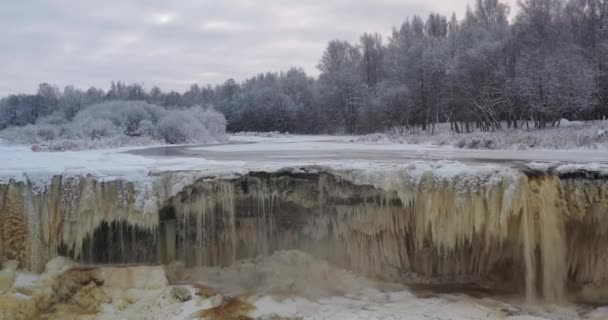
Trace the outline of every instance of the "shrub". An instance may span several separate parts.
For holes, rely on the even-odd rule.
[[[0,131],[0,135],[9,143],[18,144],[32,144],[35,151],[59,151],[116,147],[134,145],[193,143],[211,143],[225,140],[226,121],[223,115],[212,109],[198,106],[186,109],[168,111],[159,106],[137,101],[112,101],[90,106],[77,113],[70,123],[60,114],[52,114],[39,120],[36,124],[19,127],[13,127]]]

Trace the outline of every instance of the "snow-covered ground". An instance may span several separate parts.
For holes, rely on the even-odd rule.
[[[13,146],[0,146],[0,182],[11,179],[35,182],[49,181],[53,175],[73,176],[90,174],[100,179],[123,179],[140,182],[154,173],[172,171],[193,171],[201,174],[244,173],[253,170],[277,170],[282,168],[313,165],[341,169],[355,169],[378,170],[416,166],[418,171],[443,169],[447,174],[478,169],[498,168],[517,163],[543,162],[560,164],[575,163],[600,169],[608,166],[608,150],[465,150],[448,147],[371,142],[362,142],[353,136],[288,136],[270,137],[248,136],[231,136],[230,143],[215,145],[189,145],[146,147],[137,147],[96,150],[57,152],[33,152],[29,147]]]
[[[447,123],[439,124],[434,134],[430,135],[424,132],[414,132],[406,131],[402,133],[392,132],[371,134],[359,137],[359,141],[380,141],[386,143],[425,144],[453,146],[462,149],[511,150],[566,150],[578,149],[583,150],[608,149],[608,121],[595,121],[585,122],[562,119],[559,127],[549,128],[538,130],[530,130],[526,127],[507,129],[507,123],[502,123],[503,129],[498,131],[490,132],[476,132],[455,134]]]
[[[130,147],[124,148],[78,151],[54,152],[32,152],[30,148],[17,146],[0,146],[0,182],[12,179],[18,181],[26,179],[32,181],[48,181],[54,175],[74,176],[85,175],[92,175],[98,178],[107,180],[122,179],[136,181],[146,177],[152,172],[190,170],[209,170],[225,168],[232,165],[243,165],[238,161],[234,163],[219,162],[199,157],[173,159],[169,157],[150,157],[134,155],[125,152],[140,149]]]

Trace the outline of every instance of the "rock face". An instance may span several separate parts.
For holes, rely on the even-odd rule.
[[[15,260],[24,265],[28,264],[29,260],[27,256],[28,246],[28,238],[27,215],[24,214],[25,207],[23,202],[23,198],[20,193],[20,188],[14,185],[8,185],[1,189],[5,195],[2,204],[2,221],[0,222],[1,232],[0,236],[1,240],[1,252],[5,260]]]
[[[54,294],[61,303],[76,306],[81,310],[92,313],[98,312],[102,304],[113,303],[117,305],[117,301],[125,300],[125,304],[132,303],[138,300],[138,294],[164,290],[168,284],[162,267],[138,266],[108,267],[74,268],[61,274],[55,282],[53,288]]]
[[[158,266],[137,266],[107,267],[101,266],[75,267],[73,262],[60,259],[55,259],[48,263],[44,274],[34,276],[31,282],[14,283],[6,292],[0,293],[0,319],[14,320],[49,319],[97,319],[99,315],[105,313],[111,319],[124,317],[116,315],[122,312],[128,319],[147,319],[161,310],[151,310],[153,308],[161,309],[163,307],[155,305],[155,301],[170,289],[162,267]],[[142,309],[150,311],[148,315],[141,313]],[[171,304],[176,299],[169,299],[166,304]],[[2,272],[12,270],[6,267]]]
[[[28,320],[33,319],[37,312],[34,303],[31,299],[25,297],[21,297],[9,294],[0,294],[0,320]]]
[[[86,263],[164,262],[182,261],[187,266],[227,266],[240,259],[271,254],[278,250],[298,249],[350,270],[384,279],[412,283],[439,284],[462,284],[473,283],[496,290],[525,293],[530,299],[541,298],[553,302],[570,297],[587,301],[605,300],[608,284],[608,253],[608,178],[591,175],[566,175],[512,170],[507,173],[440,177],[428,171],[418,179],[403,177],[396,183],[384,183],[401,173],[390,172],[375,180],[383,183],[364,183],[346,173],[304,170],[296,172],[254,173],[231,179],[202,179],[186,187],[174,197],[158,197],[156,213],[145,213],[137,203],[133,186],[123,182],[96,182],[93,178],[65,179],[57,176],[43,193],[36,193],[27,184],[15,183],[0,186],[0,260],[18,260],[22,268],[40,270],[48,260],[59,254],[65,254]]]
[[[14,261],[8,261],[4,263],[3,267],[0,271],[0,293],[5,293],[9,291],[13,285],[15,281],[16,277],[16,273],[18,265],[18,262],[13,260]]]

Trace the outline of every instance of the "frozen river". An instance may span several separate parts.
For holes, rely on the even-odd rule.
[[[466,162],[512,163],[523,162],[600,163],[608,163],[608,150],[473,150],[427,145],[417,145],[365,142],[357,142],[356,137],[342,136],[289,136],[273,138],[241,136],[232,136],[229,143],[217,145],[181,146],[171,146],[157,147],[131,151],[132,154],[148,156],[201,158],[218,161],[241,161],[259,163],[271,163],[275,162],[304,163],[317,162],[321,164],[326,161],[359,161],[400,162],[408,160],[452,160]]]
[[[407,166],[413,163],[431,168],[438,166],[466,171],[484,168],[518,167],[533,162],[544,163],[540,166],[572,164],[579,168],[608,170],[608,150],[469,150],[443,146],[398,144],[383,142],[362,142],[351,136],[294,136],[273,137],[231,136],[227,143],[211,145],[191,145],[144,147],[131,147],[95,150],[56,152],[33,152],[29,146],[0,146],[0,181],[25,180],[48,184],[54,175],[90,175],[108,180],[123,179],[134,181],[147,180],[151,173],[183,171],[194,171],[207,174],[275,170],[287,167],[308,166],[320,166],[338,169],[357,169],[376,170]]]

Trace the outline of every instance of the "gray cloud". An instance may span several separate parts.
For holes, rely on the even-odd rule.
[[[414,14],[425,16],[434,11],[448,15],[455,11],[460,18],[464,14],[467,0],[256,0],[240,0],[112,1],[22,0],[0,2],[0,94],[34,91],[38,83],[49,82],[62,86],[72,84],[83,88],[94,86],[106,88],[112,80],[143,83],[147,88],[157,85],[166,90],[183,90],[193,83],[219,83],[229,78],[242,79],[260,72],[284,70],[292,66],[302,67],[311,74],[317,74],[315,66],[328,40],[339,39],[355,41],[362,32],[377,32],[388,34],[392,28]]]

